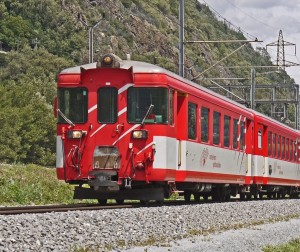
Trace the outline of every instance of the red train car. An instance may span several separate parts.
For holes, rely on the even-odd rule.
[[[254,184],[252,187],[255,193],[258,192],[259,196],[265,194],[272,197],[275,196],[282,197],[287,194],[297,197],[300,184],[299,175],[300,175],[299,156],[300,152],[299,131],[294,130],[263,115],[256,112],[255,119],[254,144],[254,158],[253,163]]]
[[[206,198],[210,196],[215,200],[225,200],[240,193],[242,199],[247,196],[270,195],[297,194],[300,180],[299,161],[297,157],[299,132],[282,125],[245,107],[164,69],[151,64],[121,59],[112,54],[107,54],[98,62],[63,70],[58,76],[57,123],[57,176],[68,183],[77,184],[74,197],[82,199],[93,198],[104,204],[107,199],[116,199],[120,204],[124,199],[153,200],[162,200],[176,190],[182,191],[187,202],[193,194],[196,201],[202,196]],[[275,145],[269,141],[269,135],[274,136]],[[273,145],[276,153],[280,149],[280,155],[273,156]],[[280,147],[277,142],[280,134]],[[270,147],[272,155],[267,154]],[[288,170],[283,172],[285,165]]]

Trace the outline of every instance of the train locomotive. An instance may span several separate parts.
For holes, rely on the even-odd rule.
[[[96,199],[103,205],[109,199],[113,199],[122,204],[126,199],[139,200],[144,203],[151,200],[162,201],[176,191],[180,191],[186,201],[190,201],[192,194],[195,201],[209,197],[217,201],[224,201],[239,194],[241,199],[269,197],[299,196],[300,175],[299,150],[300,146],[299,131],[293,129],[228,99],[160,67],[148,63],[121,59],[113,54],[106,54],[96,62],[63,70],[58,76],[57,96],[55,106],[55,111],[57,118],[57,144],[56,169],[58,178],[76,186],[74,192],[74,199]]]

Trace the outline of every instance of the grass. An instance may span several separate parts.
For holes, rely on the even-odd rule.
[[[270,245],[263,248],[263,252],[299,252],[300,250],[300,238],[296,239],[295,239],[286,244],[281,245],[277,246],[270,246]]]
[[[73,194],[74,186],[68,184],[63,181],[57,179],[56,174],[56,168],[48,168],[32,164],[26,165],[18,165],[0,164],[0,205],[5,206],[30,205],[60,204],[83,203],[97,203],[97,200],[73,200]],[[178,194],[173,194],[170,199],[173,200],[179,198]],[[110,201],[114,202],[114,200],[108,200]]]
[[[56,170],[53,168],[47,168],[35,165],[12,165],[0,164],[0,205],[10,206],[19,205],[36,205],[49,204],[76,203],[73,199],[73,187],[67,184],[63,181],[59,181],[56,177]]]

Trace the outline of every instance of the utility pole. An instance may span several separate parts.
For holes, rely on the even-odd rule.
[[[251,68],[251,90],[250,95],[251,109],[255,109],[255,78],[256,72],[254,68]]]
[[[278,67],[278,70],[285,70],[285,67],[292,66],[298,66],[299,64],[288,61],[285,60],[285,46],[294,46],[295,50],[295,56],[296,54],[296,44],[290,42],[284,41],[282,31],[281,29],[279,32],[278,40],[274,42],[270,43],[266,45],[266,50],[268,47],[269,46],[276,46],[277,48],[277,58],[276,63]]]
[[[184,0],[179,0],[179,37],[179,75],[183,77],[184,77]]]

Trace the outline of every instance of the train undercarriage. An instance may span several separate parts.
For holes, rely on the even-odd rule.
[[[261,199],[265,198],[270,199],[278,199],[287,197],[292,198],[298,198],[300,194],[300,188],[291,186],[265,185],[249,185],[227,184],[211,184],[189,183],[184,183],[176,187],[178,188],[185,189],[179,194],[182,195],[187,202],[191,201],[191,197],[192,195],[195,201],[200,201],[201,196],[205,200],[212,199],[212,201],[220,202],[229,201],[231,197],[235,198],[239,198],[240,200]]]
[[[261,185],[250,185],[228,184],[217,184],[185,182],[173,183],[175,182],[163,182],[147,183],[135,181],[124,180],[123,185],[111,184],[104,184],[100,187],[91,185],[87,187],[82,184],[75,187],[74,194],[74,199],[97,199],[100,204],[106,204],[108,199],[114,199],[119,204],[124,203],[124,200],[138,200],[142,203],[153,201],[158,202],[162,202],[166,199],[170,198],[172,194],[176,193],[180,196],[182,196],[186,202],[194,201],[199,203],[201,199],[208,200],[215,202],[223,202],[228,201],[233,198],[242,200],[261,199],[282,199],[287,197],[292,198],[298,198],[300,195],[300,188],[295,186]]]

